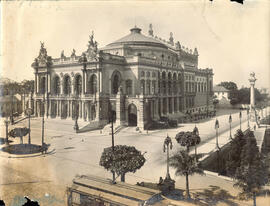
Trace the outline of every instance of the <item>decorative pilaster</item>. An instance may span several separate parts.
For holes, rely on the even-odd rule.
[[[119,90],[116,96],[116,125],[124,125],[125,117],[125,112],[124,97],[122,92],[122,88],[120,85]]]

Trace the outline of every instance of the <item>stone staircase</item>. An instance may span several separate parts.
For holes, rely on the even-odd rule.
[[[111,135],[112,134],[111,123],[106,125],[105,125],[102,131],[103,134],[107,134]],[[113,125],[114,129],[113,127],[114,134],[116,134],[120,132],[124,127],[125,129],[125,126],[123,126],[115,124]]]
[[[100,121],[92,121],[87,124],[79,129],[78,133],[86,132],[88,131],[99,130],[103,128],[104,128],[105,124],[106,126],[106,121],[98,120]]]

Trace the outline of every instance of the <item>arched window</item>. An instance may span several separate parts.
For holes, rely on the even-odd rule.
[[[60,80],[58,76],[56,76],[54,77],[53,86],[53,93],[56,94],[60,94]]]
[[[147,80],[146,91],[147,89],[146,94],[151,94],[151,87],[150,80]]]
[[[150,72],[147,72],[147,75],[145,76],[150,77]]]
[[[144,77],[145,76],[145,72],[143,70],[141,73],[141,77]]]
[[[77,75],[75,78],[75,85],[74,90],[75,94],[80,95],[82,92],[82,80],[81,75]]]
[[[112,86],[112,94],[117,94],[118,92],[118,91],[120,84],[120,78],[119,74],[115,74],[113,77]]]
[[[40,86],[40,92],[41,94],[45,94],[46,88],[46,77],[42,77],[41,79]]]
[[[94,74],[90,76],[88,83],[88,90],[87,88],[88,93],[93,94],[95,94],[97,91],[97,78],[95,74]]]
[[[172,76],[170,72],[168,74],[168,91],[170,95],[172,91],[171,87],[172,89]]]
[[[132,80],[127,80],[126,83],[126,93],[127,95],[131,95],[132,93]]]
[[[156,94],[156,81],[153,80],[152,83],[152,94]]]
[[[71,92],[71,81],[69,76],[68,75],[64,77],[64,94],[70,94]]]

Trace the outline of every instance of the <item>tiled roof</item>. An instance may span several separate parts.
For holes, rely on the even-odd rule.
[[[213,89],[214,92],[228,92],[230,91],[225,88],[221,86],[214,86]]]

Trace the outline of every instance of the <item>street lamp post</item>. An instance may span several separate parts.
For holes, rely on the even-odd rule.
[[[9,145],[8,134],[8,126],[9,122],[7,117],[6,120],[3,122],[5,122],[6,130],[6,145]]]
[[[78,105],[76,101],[74,112],[75,111],[74,113],[75,117],[74,115],[75,120],[74,129],[76,132],[77,133],[79,129],[78,122]]]
[[[230,131],[230,135],[229,139],[232,140],[231,129],[232,117],[230,113],[229,119]]]
[[[198,144],[197,139],[196,137],[195,142],[195,146],[194,144],[195,148],[195,160],[197,163],[197,142]],[[196,124],[193,130],[194,135],[199,136],[199,131],[197,127],[196,128]]]
[[[43,95],[43,105],[42,110],[43,108],[42,115],[42,149],[44,145],[44,123],[45,109],[45,92]],[[43,149],[42,152],[43,154]]]
[[[172,141],[170,137],[169,137],[167,133],[167,136],[165,140],[164,139],[163,149],[164,153],[167,149],[167,171],[166,178],[164,179],[170,180],[171,178],[170,179],[169,168],[169,149],[173,150],[172,149]]]
[[[26,115],[28,115],[28,120],[29,134],[28,132],[29,135],[28,140],[28,144],[31,144],[31,137],[30,132],[31,134],[30,130],[31,132],[30,127],[30,121],[32,110],[31,108],[27,108],[25,111]]]
[[[220,148],[218,144],[218,132],[219,126],[219,122],[216,118],[215,126],[216,132],[216,144],[217,158],[218,171],[218,175],[220,171],[220,159],[219,154]]]
[[[248,128],[250,128],[249,117],[250,119],[249,112],[249,107],[247,110],[247,114],[248,124]]]
[[[219,126],[219,122],[216,118],[215,126],[216,132],[216,149],[219,150],[220,148],[219,149],[218,138],[218,132]]]
[[[112,153],[114,153],[114,135],[113,120],[113,113],[111,110],[111,116],[110,114],[111,118],[111,127],[112,141]],[[115,181],[115,173],[116,172],[112,171],[113,179],[112,183],[113,182],[114,185]]]
[[[240,131],[241,129],[241,121],[242,115],[241,110],[239,114],[240,126]]]

